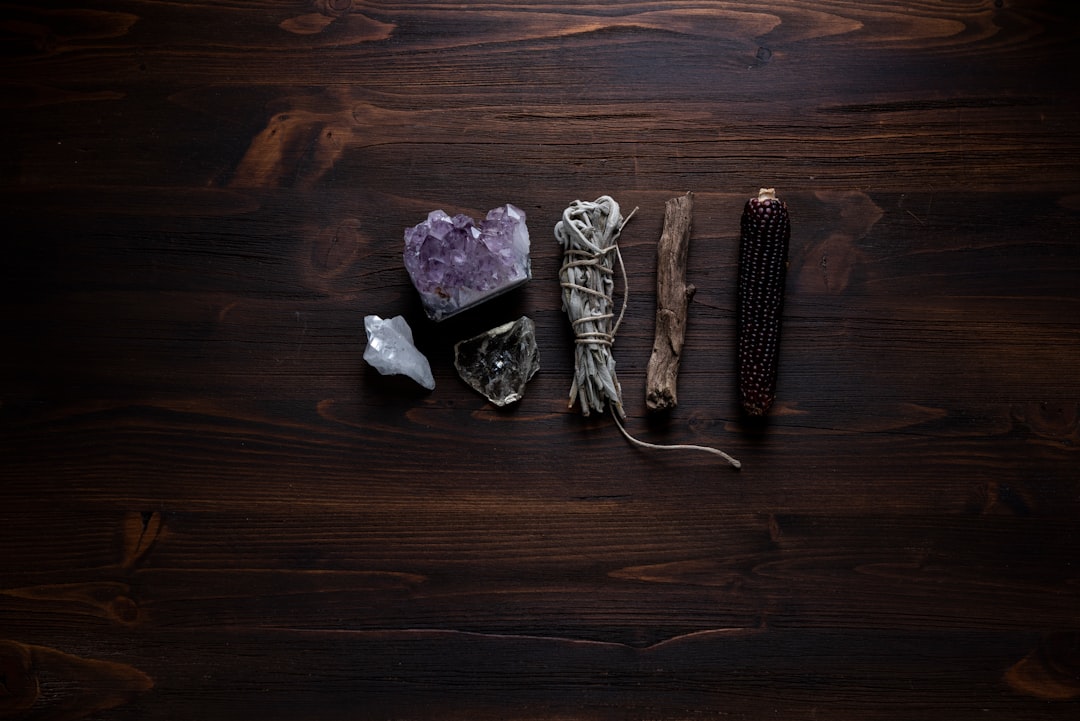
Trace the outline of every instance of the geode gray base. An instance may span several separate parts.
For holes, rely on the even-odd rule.
[[[516,321],[504,324],[475,337],[461,341],[455,345],[455,367],[463,380],[497,406],[503,406],[520,400],[524,395],[526,385],[539,369],[539,353],[535,336],[535,324],[530,318],[523,316]]]

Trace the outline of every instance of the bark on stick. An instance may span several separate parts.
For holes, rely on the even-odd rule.
[[[686,283],[686,269],[692,217],[693,195],[689,191],[686,195],[670,199],[666,203],[664,227],[658,246],[656,327],[653,348],[647,371],[646,404],[650,411],[668,410],[677,406],[677,379],[683,344],[689,303],[697,288]]]

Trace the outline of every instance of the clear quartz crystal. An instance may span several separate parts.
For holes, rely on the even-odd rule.
[[[478,225],[469,217],[461,214],[451,217],[441,210],[432,211],[425,221],[405,231],[404,264],[430,318],[439,321],[524,283],[531,278],[530,241],[524,212],[511,203],[489,211],[484,220]]]
[[[366,362],[384,375],[406,375],[425,388],[432,390],[436,387],[428,359],[415,347],[411,329],[403,317],[399,315],[385,320],[376,315],[367,315],[364,320],[368,343],[363,357]]]
[[[520,400],[524,395],[526,385],[539,369],[539,354],[535,334],[535,324],[530,318],[523,316],[516,321],[504,324],[475,337],[460,342],[455,345],[455,367],[464,381],[495,404],[501,406]]]

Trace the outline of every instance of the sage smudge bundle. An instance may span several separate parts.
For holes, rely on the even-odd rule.
[[[607,195],[592,202],[575,201],[564,210],[562,219],[555,227],[555,235],[563,249],[564,256],[560,274],[564,310],[569,316],[575,335],[575,373],[570,392],[570,405],[579,400],[582,414],[588,416],[592,410],[602,413],[608,404],[619,417],[625,417],[611,348],[626,308],[627,296],[624,289],[622,306],[617,319],[613,310],[614,266],[617,260],[626,289],[625,269],[617,243],[618,236],[629,217],[623,219],[618,203]]]

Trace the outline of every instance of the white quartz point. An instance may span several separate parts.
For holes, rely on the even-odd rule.
[[[428,359],[415,347],[411,329],[403,317],[399,315],[385,320],[376,315],[367,315],[364,320],[368,343],[363,357],[366,362],[384,375],[406,375],[425,388],[432,390],[436,387]]]

